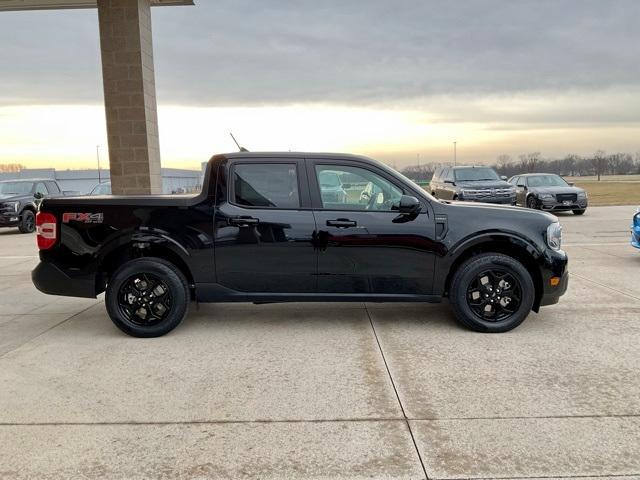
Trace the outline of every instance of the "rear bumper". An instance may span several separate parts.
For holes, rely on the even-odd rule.
[[[35,287],[40,291],[46,294],[55,295],[77,297],[92,298],[96,298],[96,280],[95,275],[84,275],[72,276],[66,273],[55,265],[48,262],[40,262],[32,272],[32,280]]]

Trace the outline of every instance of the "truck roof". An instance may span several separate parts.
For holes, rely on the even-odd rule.
[[[237,152],[218,154],[213,157],[214,158],[218,157],[231,158],[255,159],[276,157],[293,158],[331,158],[342,159],[346,158],[363,159],[369,161],[376,161],[366,156],[345,153],[315,152],[290,152],[266,151],[264,152]]]

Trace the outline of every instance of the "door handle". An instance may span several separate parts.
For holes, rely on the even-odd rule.
[[[242,227],[243,226],[248,226],[255,225],[259,223],[259,219],[251,217],[231,217],[227,220],[230,225]]]
[[[357,222],[352,220],[341,218],[333,220],[327,220],[326,223],[327,226],[333,226],[339,228],[344,228],[355,227],[357,226]]]

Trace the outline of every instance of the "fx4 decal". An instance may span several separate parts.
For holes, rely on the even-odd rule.
[[[103,223],[104,217],[103,213],[88,213],[68,212],[64,212],[62,218],[62,223],[68,223],[71,221],[75,221],[83,223],[99,224]]]

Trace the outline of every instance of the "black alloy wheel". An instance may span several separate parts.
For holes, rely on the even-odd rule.
[[[129,277],[121,286],[118,293],[118,304],[121,315],[129,321],[136,325],[143,326],[153,326],[163,321],[171,311],[172,305],[172,298],[168,286],[160,279],[153,274],[141,273]]]
[[[535,286],[531,275],[520,261],[507,255],[498,253],[482,253],[468,259],[460,265],[453,275],[449,291],[449,300],[457,320],[465,326],[475,331],[491,333],[505,332],[514,328],[524,321],[532,309],[535,298]]]
[[[108,314],[116,326],[127,334],[138,337],[158,337],[171,331],[186,317],[191,299],[189,285],[183,273],[173,264],[163,259],[152,257],[145,257],[128,261],[117,269],[109,278],[106,293],[106,306]]]
[[[535,197],[532,195],[530,195],[527,199],[526,203],[527,207],[533,209],[537,209],[538,207],[537,201]]]
[[[20,221],[18,226],[20,233],[32,233],[36,230],[35,219],[35,214],[30,210],[24,210],[21,216]]]
[[[515,313],[520,308],[522,292],[520,282],[510,273],[502,269],[495,267],[489,270],[482,271],[476,275],[474,279],[470,282],[467,291],[467,301],[470,308],[480,319],[492,322],[502,321]]]

